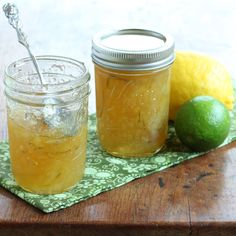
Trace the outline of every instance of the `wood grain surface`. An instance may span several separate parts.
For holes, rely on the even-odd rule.
[[[49,214],[45,214],[0,187],[0,236],[94,236],[118,236],[123,235],[132,236],[136,235],[155,236],[236,236],[236,142],[208,154],[144,178],[136,180],[126,185],[102,194],[63,210]],[[176,40],[176,49],[196,50],[210,54],[226,64],[232,75],[236,75],[235,63],[236,59],[235,34],[233,23],[236,19],[234,0],[207,1],[203,0],[193,1],[182,0],[170,1],[141,1],[107,1],[43,0],[37,1],[15,0],[21,11],[21,16],[25,30],[30,37],[30,41],[34,52],[38,55],[47,54],[62,55],[85,61],[92,75],[91,80],[92,93],[90,97],[90,112],[95,112],[95,103],[92,62],[90,58],[91,38],[94,33],[105,28],[119,28],[136,27],[162,29],[173,34]],[[4,68],[10,62],[26,55],[25,50],[17,43],[15,33],[8,25],[5,18],[1,12],[0,17],[0,74],[2,79]],[[7,138],[5,105],[3,93],[3,83],[1,78],[0,83],[0,140]]]
[[[236,176],[235,172],[236,166],[236,143],[233,143],[208,154],[144,178],[136,180],[124,186],[102,194],[63,210],[49,214],[45,214],[36,209],[2,188],[0,188],[0,236],[11,235],[23,236],[28,235],[53,235],[57,236],[66,235],[140,235],[163,236],[161,235],[174,236],[195,236],[199,235],[204,236],[232,236],[236,235],[236,194],[235,186],[236,182]]]

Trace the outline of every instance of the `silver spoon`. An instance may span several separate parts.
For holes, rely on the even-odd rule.
[[[20,26],[19,13],[19,11],[15,4],[7,3],[3,6],[3,10],[5,14],[8,19],[10,25],[16,30],[19,43],[20,43],[26,48],[31,59],[33,63],[39,78],[41,84],[46,84],[41,73],[36,59],[32,52],[31,52],[29,44],[27,41],[27,38],[25,34]]]
[[[58,128],[62,129],[64,135],[68,136],[72,136],[76,134],[78,130],[77,119],[78,121],[78,112],[72,112],[65,108],[58,108],[59,103],[60,104],[64,102],[59,99],[49,98],[44,100],[43,118],[47,125],[54,128]],[[29,55],[32,60],[34,66],[39,78],[41,85],[46,85],[47,84],[42,75],[36,59],[32,52],[31,52],[29,43],[27,42],[27,38],[21,27],[19,16],[19,11],[15,4],[7,3],[3,6],[3,10],[8,20],[10,25],[16,30],[19,43],[23,45],[27,50]]]

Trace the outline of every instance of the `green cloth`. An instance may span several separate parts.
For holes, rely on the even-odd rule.
[[[13,178],[10,170],[9,153],[9,147],[7,142],[0,142],[0,185],[7,189],[30,204],[38,208],[47,213],[59,210],[70,206],[81,201],[85,200],[98,194],[115,188],[123,185],[135,179],[149,175],[198,156],[202,155],[203,153],[192,152],[183,146],[176,137],[175,131],[172,123],[169,124],[169,129],[168,138],[165,146],[162,151],[152,157],[142,158],[124,159],[113,157],[100,148],[96,135],[96,120],[95,115],[91,115],[89,119],[89,130],[86,167],[84,178],[76,187],[69,191],[61,194],[51,195],[40,195],[29,193],[21,189],[16,183]],[[222,146],[236,140],[236,121],[235,117],[236,113],[236,108],[232,113],[232,123],[230,133],[228,137],[222,145]]]

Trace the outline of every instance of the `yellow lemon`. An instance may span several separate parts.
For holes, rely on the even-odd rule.
[[[177,112],[181,105],[187,101],[197,96],[204,95],[211,96],[217,99],[223,103],[230,111],[233,107],[234,96],[233,93],[233,85],[231,77],[229,73],[224,66],[214,59],[208,56],[192,52],[182,51],[177,51],[176,54],[176,59],[174,63],[172,68],[171,83],[170,104],[169,113],[169,119],[174,121]]]

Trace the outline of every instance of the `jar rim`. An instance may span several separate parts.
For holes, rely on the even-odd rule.
[[[42,95],[51,94],[58,94],[71,91],[75,88],[81,87],[85,85],[89,82],[90,78],[90,75],[88,70],[84,63],[74,59],[68,57],[51,55],[39,55],[41,56],[36,56],[37,61],[52,60],[64,61],[65,62],[75,66],[79,68],[79,67],[83,69],[83,73],[75,79],[74,80],[66,81],[62,83],[52,84],[49,83],[45,84],[27,83],[23,83],[19,81],[16,79],[16,74],[15,76],[10,73],[9,69],[18,63],[27,63],[31,61],[31,58],[29,57],[22,58],[15,61],[6,66],[5,71],[5,75],[4,82],[5,86],[9,88],[10,89],[14,89],[17,85],[17,92],[21,93],[32,94]],[[12,81],[16,86],[11,86],[10,83],[7,83],[7,79]],[[65,90],[63,86],[67,86],[69,88]],[[34,86],[33,92],[32,90],[32,86]],[[80,79],[84,80],[82,81],[82,83]],[[36,71],[35,74],[37,74]]]

